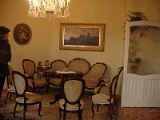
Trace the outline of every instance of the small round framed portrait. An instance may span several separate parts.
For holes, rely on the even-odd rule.
[[[13,33],[14,31],[13,35],[15,42],[20,45],[25,45],[29,43],[31,39],[32,35],[32,32],[30,28],[27,24],[23,23],[19,23],[21,24],[17,24],[15,27]]]

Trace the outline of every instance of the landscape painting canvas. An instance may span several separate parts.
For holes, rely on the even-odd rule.
[[[75,50],[90,50],[103,51],[104,49],[104,24],[100,23],[99,24],[79,23],[61,23],[60,28],[60,49]]]

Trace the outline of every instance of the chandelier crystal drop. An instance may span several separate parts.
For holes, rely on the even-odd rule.
[[[29,9],[27,15],[32,17],[35,18],[44,17],[49,19],[47,20],[51,20],[52,17],[58,18],[69,17],[70,15],[69,6],[68,2],[69,4],[70,0],[29,0]]]

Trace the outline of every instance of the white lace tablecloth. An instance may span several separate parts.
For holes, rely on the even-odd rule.
[[[57,70],[56,73],[61,74],[73,74],[77,72],[73,71],[68,70],[68,71]]]

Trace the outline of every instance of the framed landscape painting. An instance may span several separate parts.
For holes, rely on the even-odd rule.
[[[60,26],[60,34],[59,49],[64,50],[83,50],[100,51],[104,51],[104,34],[105,24],[103,23],[61,23]]]

